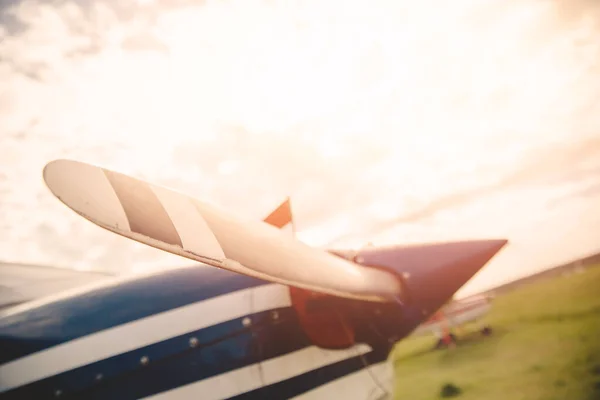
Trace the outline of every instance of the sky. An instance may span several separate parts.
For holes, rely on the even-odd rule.
[[[73,213],[50,194],[41,177],[42,166],[55,158],[71,158],[103,166],[188,193],[242,215],[261,219],[290,195],[300,240],[319,247],[356,248],[371,242],[375,245],[507,237],[511,244],[462,290],[475,292],[600,250],[600,3],[594,0],[385,1],[169,0],[72,1],[0,0],[0,260],[125,273],[187,265],[191,262],[130,241],[103,230]]]

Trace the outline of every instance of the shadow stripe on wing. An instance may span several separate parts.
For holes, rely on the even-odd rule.
[[[131,178],[119,173],[103,169],[121,204],[128,219],[131,231],[145,236],[153,238],[172,245],[183,247],[181,239],[173,223],[166,210],[156,195],[151,189],[147,183]]]

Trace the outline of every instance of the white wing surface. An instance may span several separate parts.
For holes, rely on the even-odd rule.
[[[4,262],[0,262],[0,308],[4,308],[51,295],[54,295],[64,291],[84,286],[111,278],[111,274],[104,274],[99,272],[85,271],[79,271],[47,266]]]
[[[401,289],[399,281],[390,273],[349,262],[319,249],[313,248],[303,243],[262,221],[245,220],[199,200],[173,190],[97,166],[70,160],[56,160],[47,164],[44,170],[44,179],[51,192],[66,205],[85,218],[106,229],[129,238],[183,257],[265,280],[344,297],[375,301],[388,301],[396,297]]]

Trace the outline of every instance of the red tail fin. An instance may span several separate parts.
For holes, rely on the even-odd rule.
[[[295,233],[293,217],[291,209],[291,204],[289,196],[285,201],[281,204],[263,220],[265,222],[275,227],[282,229],[290,225],[291,225]]]

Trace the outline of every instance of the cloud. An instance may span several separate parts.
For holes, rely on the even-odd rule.
[[[52,158],[69,157],[103,165],[185,191],[249,217],[260,218],[290,194],[302,239],[318,246],[342,238],[337,244],[358,244],[377,238],[388,241],[434,240],[498,232],[512,236],[534,228],[544,215],[556,223],[579,217],[595,197],[580,202],[581,183],[598,151],[600,50],[598,6],[593,2],[503,2],[438,4],[434,13],[426,3],[335,1],[297,3],[263,2],[126,1],[113,3],[60,1],[51,3],[27,0],[9,4],[0,23],[0,172],[7,177],[0,184],[0,254],[8,259],[120,270],[187,263],[113,236],[78,218],[53,199],[40,181],[41,167]],[[573,198],[559,211],[532,212],[549,197]],[[485,216],[513,210],[505,219]],[[548,261],[530,260],[535,269]],[[519,208],[525,196],[532,201]]]

